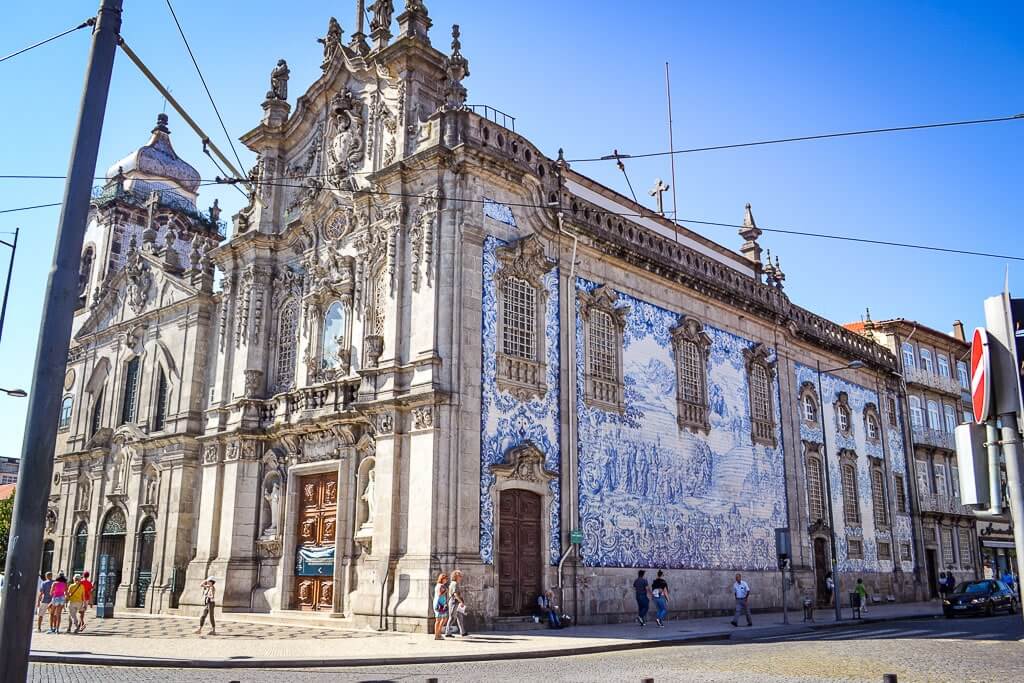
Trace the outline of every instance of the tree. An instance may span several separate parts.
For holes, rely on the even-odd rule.
[[[13,512],[14,496],[12,491],[12,495],[5,499],[0,501],[0,573],[6,565],[6,559]]]

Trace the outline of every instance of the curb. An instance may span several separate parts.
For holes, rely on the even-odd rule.
[[[118,655],[30,652],[29,661],[35,663],[150,668],[226,669],[259,668],[273,669],[286,668],[336,668],[463,663],[551,658],[658,648],[719,641],[747,641],[759,637],[768,637],[801,631],[793,628],[801,624],[780,625],[777,633],[763,633],[748,638],[735,631],[724,631],[654,640],[632,641],[612,644],[507,652],[475,653],[399,658],[380,658],[265,659],[249,658],[206,659],[142,658]],[[942,616],[932,613],[920,613],[906,615],[804,625],[808,632],[888,622],[937,619]]]
[[[563,657],[684,645],[692,643],[730,640],[731,633],[723,632],[646,641],[627,642],[612,644],[511,652],[473,653],[433,656],[422,656],[403,658],[379,658],[309,659],[198,659],[142,658],[124,656],[47,653],[30,653],[29,662],[34,663],[156,668],[231,669],[246,668],[334,668],[436,664],[533,659]]]

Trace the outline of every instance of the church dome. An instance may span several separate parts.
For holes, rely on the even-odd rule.
[[[179,157],[175,152],[171,143],[167,114],[158,114],[156,127],[152,131],[152,136],[148,143],[111,166],[106,173],[108,179],[114,178],[120,170],[127,179],[136,179],[149,181],[147,185],[165,185],[164,181],[169,181],[166,185],[173,185],[172,189],[179,189],[190,195],[195,195],[198,189],[201,177],[197,170]]]

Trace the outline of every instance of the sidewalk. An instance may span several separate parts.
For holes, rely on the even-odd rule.
[[[642,629],[636,623],[574,627],[558,631],[488,632],[438,642],[427,634],[334,630],[244,621],[244,615],[230,615],[218,620],[217,636],[193,634],[198,620],[178,617],[128,615],[109,620],[90,619],[87,631],[78,635],[34,633],[30,661],[122,666],[227,668],[244,667],[311,667],[379,665],[384,662],[409,664],[553,657],[675,645],[712,640],[745,639],[758,636],[804,632],[837,626],[831,610],[816,610],[814,623],[802,623],[802,612],[790,612],[790,625],[783,625],[781,613],[754,614],[755,626],[732,628],[727,617],[668,621],[663,629],[652,624]],[[937,601],[875,606],[862,622],[935,617],[942,613]],[[848,626],[859,622],[846,618],[838,626]]]

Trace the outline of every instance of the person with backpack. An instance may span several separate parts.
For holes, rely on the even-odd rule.
[[[662,570],[658,570],[656,578],[652,584],[652,594],[656,608],[656,622],[659,628],[664,628],[664,620],[668,612],[668,604],[669,592],[667,583]]]
[[[646,618],[649,610],[650,602],[650,588],[648,582],[645,577],[645,570],[639,570],[637,578],[633,583],[638,614],[635,620],[642,628],[646,626]]]
[[[51,592],[53,584],[53,576],[52,572],[46,572],[38,587],[36,603],[37,619],[37,632],[42,632],[43,616],[49,617],[51,600]]]

